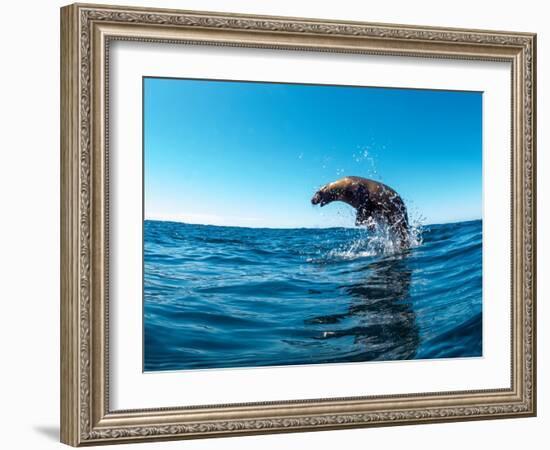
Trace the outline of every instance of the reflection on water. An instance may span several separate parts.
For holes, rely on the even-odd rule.
[[[481,356],[482,349],[482,223],[477,221],[423,227],[418,245],[403,253],[395,253],[390,243],[361,229],[261,229],[192,225],[169,222],[145,221],[144,257],[144,370],[148,371],[331,363]]]
[[[335,325],[334,329],[325,331],[320,339],[336,339],[346,336],[353,336],[355,344],[364,350],[346,360],[361,361],[369,361],[383,359],[401,360],[414,358],[419,342],[418,328],[415,321],[415,314],[409,301],[409,295],[411,280],[411,270],[407,268],[407,255],[400,255],[367,264],[361,271],[367,275],[353,284],[343,287],[344,291],[350,295],[351,301],[348,310],[343,313],[319,316],[306,320],[306,324],[316,325],[320,324]],[[353,317],[354,326],[349,328],[340,328],[336,325],[349,321]]]

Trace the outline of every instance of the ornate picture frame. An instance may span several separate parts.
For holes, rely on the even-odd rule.
[[[75,4],[61,8],[61,441],[72,446],[269,433],[534,416],[536,411],[536,35],[529,33],[441,28],[203,12]],[[116,41],[129,41],[285,50],[396,56],[472,61],[504,61],[511,65],[511,175],[511,323],[510,386],[506,388],[380,395],[301,400],[265,401],[199,406],[164,407],[132,410],[113,410],[110,405],[109,368],[109,169],[109,46]]]

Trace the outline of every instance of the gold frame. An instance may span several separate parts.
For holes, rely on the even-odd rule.
[[[409,26],[234,14],[75,4],[61,8],[61,441],[72,446],[172,439],[320,430],[328,429],[529,416],[536,415],[536,286],[535,133],[536,34],[525,33]],[[115,39],[336,52],[507,61],[512,66],[512,270],[512,383],[509,389],[294,401],[147,410],[110,411],[108,394],[108,242],[107,238],[108,216],[108,116],[107,103],[109,42]]]

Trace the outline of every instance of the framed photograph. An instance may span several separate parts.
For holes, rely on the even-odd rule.
[[[536,414],[535,289],[536,233],[535,148],[536,35],[529,33],[459,29],[75,4],[61,9],[61,441],[69,445],[83,445],[532,416]]]

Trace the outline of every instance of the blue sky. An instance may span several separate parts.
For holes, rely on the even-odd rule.
[[[355,213],[347,204],[335,203],[321,208],[310,205],[311,196],[321,186],[348,174],[379,180],[395,189],[404,199],[413,218],[422,216],[425,223],[441,223],[482,218],[482,93],[476,92],[441,91],[429,90],[176,79],[144,78],[144,189],[146,218],[207,224],[258,227],[304,227],[353,226]]]

